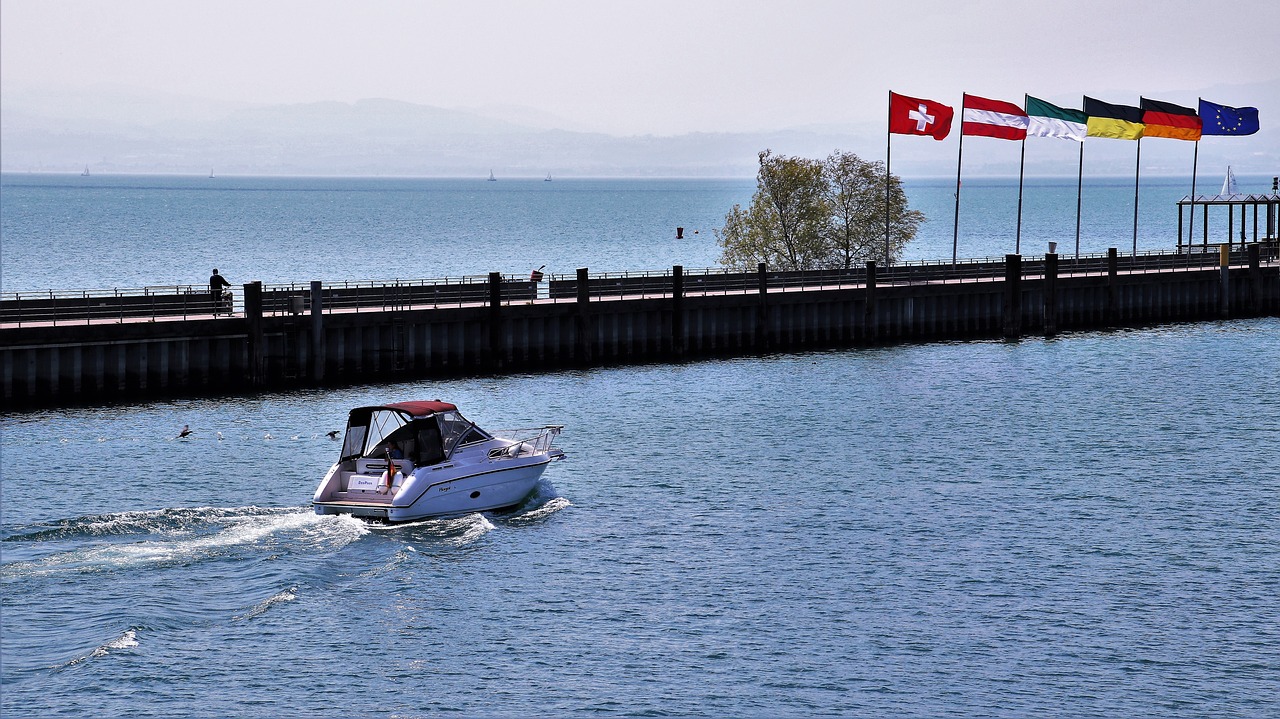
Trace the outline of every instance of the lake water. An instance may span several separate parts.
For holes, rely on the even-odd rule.
[[[1280,318],[1064,334],[1056,338],[921,344],[693,362],[0,414],[0,714],[7,717],[100,716],[861,716],[1260,717],[1280,714]],[[200,282],[215,261],[236,281],[387,276],[390,249],[429,254],[436,263],[411,276],[524,270],[534,262],[615,270],[708,265],[716,255],[707,231],[730,203],[748,201],[752,182],[621,181],[532,183],[500,191],[439,181],[304,181],[323,189],[287,189],[294,180],[236,180],[244,190],[182,189],[184,181],[104,178],[93,224],[72,208],[100,190],[27,186],[11,177],[4,184],[4,279],[48,287],[59,276],[72,287]],[[435,396],[453,401],[484,427],[565,424],[559,444],[568,454],[518,510],[389,527],[312,514],[307,502],[339,447],[323,433],[341,427],[351,406]],[[435,196],[472,214],[466,222],[421,210]],[[546,193],[574,194],[571,216],[545,212]],[[680,245],[671,230],[679,224],[703,230]],[[58,229],[40,244],[26,236],[35,225]]]
[[[602,272],[714,267],[720,254],[713,235],[734,203],[749,205],[755,180],[504,180],[142,177],[4,174],[0,178],[0,290],[97,289],[204,283],[215,266],[234,284],[308,282],[312,280],[416,279],[501,272],[522,275],[543,264],[548,272],[572,275],[579,266]],[[962,184],[957,254],[961,257],[1002,257],[1017,244],[1017,179],[975,179]],[[1041,255],[1054,240],[1062,253],[1075,252],[1077,178],[1028,180],[1024,192],[1022,252]],[[1081,201],[1081,252],[1133,249],[1133,183],[1131,178],[1086,178]],[[906,253],[907,260],[950,260],[955,232],[955,180],[908,180],[910,205],[925,212],[926,222]],[[1142,181],[1138,249],[1173,249],[1178,238],[1176,201],[1190,193],[1189,178],[1153,178]],[[1241,192],[1269,190],[1271,178],[1241,177]],[[1226,237],[1225,212],[1219,210],[1213,224],[1214,242]],[[1198,192],[1214,193],[1217,187],[1203,178]],[[676,239],[676,227],[685,227],[685,239]]]

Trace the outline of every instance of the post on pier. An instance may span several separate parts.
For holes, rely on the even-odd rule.
[[[1020,337],[1022,333],[1022,297],[1021,285],[1022,273],[1021,256],[1017,254],[1007,254],[1005,262],[1005,287],[1003,307],[1003,333],[1005,338],[1011,339]]]
[[[250,386],[256,388],[263,387],[266,383],[264,355],[263,308],[261,280],[243,284],[246,327],[247,331],[248,377]]]
[[[575,361],[581,365],[589,365],[593,360],[593,349],[594,345],[590,317],[590,292],[588,268],[578,268],[576,272],[576,284],[577,294],[575,312]]]
[[[1043,330],[1046,337],[1054,336],[1058,330],[1057,304],[1058,256],[1057,252],[1050,252],[1045,255],[1045,265],[1043,295]]]
[[[864,340],[869,343],[875,342],[878,334],[878,324],[876,303],[877,287],[877,262],[871,259],[866,265],[865,297],[863,323],[863,332]]]
[[[1118,259],[1117,248],[1108,248],[1107,262],[1106,305],[1106,324],[1111,325],[1116,324],[1118,312]]]
[[[773,344],[769,330],[769,317],[767,271],[767,264],[759,261],[757,268],[757,281],[759,301],[757,308],[757,314],[755,332],[755,347],[759,350],[766,350]]]
[[[672,267],[671,334],[671,352],[673,357],[680,358],[684,355],[686,342],[685,338],[684,283],[683,267],[679,264]]]
[[[310,381],[317,384],[324,381],[326,362],[326,342],[324,324],[322,282],[313,280],[310,284],[311,323],[311,348]]]
[[[502,278],[500,272],[490,272],[488,276],[488,283],[489,295],[487,316],[488,322],[488,346],[484,362],[486,369],[491,370],[499,369],[504,366],[506,354],[503,339],[502,304]]]

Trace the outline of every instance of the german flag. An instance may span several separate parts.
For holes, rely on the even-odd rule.
[[[1142,120],[1145,126],[1144,137],[1163,137],[1182,140],[1199,141],[1202,131],[1202,121],[1195,110],[1170,103],[1141,98],[1140,105],[1142,112]]]
[[[1103,102],[1084,96],[1083,111],[1087,116],[1087,135],[1092,136],[1128,140],[1137,140],[1143,136],[1144,128],[1142,117],[1143,111],[1137,107],[1118,105]]]

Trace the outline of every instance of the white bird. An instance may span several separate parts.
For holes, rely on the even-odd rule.
[[[216,435],[218,441],[223,441],[224,438],[221,432],[217,432]]]
[[[263,440],[271,440],[275,438],[268,432],[264,432]]]

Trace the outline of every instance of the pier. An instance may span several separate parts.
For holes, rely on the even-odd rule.
[[[1015,338],[1077,330],[1252,316],[1280,316],[1280,269],[1274,240],[1258,243],[1154,253],[1024,257],[1017,255],[958,263],[921,263],[806,272],[686,270],[677,266],[666,272],[552,275],[546,283],[494,274],[459,281],[242,286],[238,307],[215,307],[207,289],[187,287],[151,288],[135,292],[7,294],[0,302],[0,385],[6,410],[115,400],[273,390],[422,377],[534,371],[805,349],[968,338]]]

